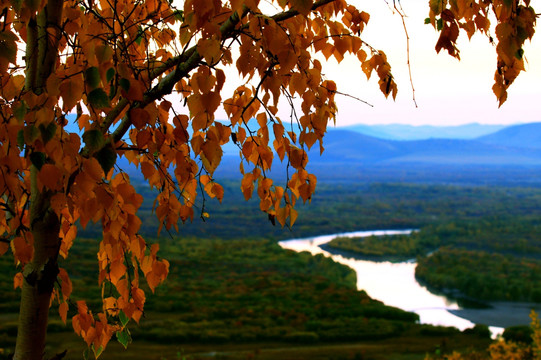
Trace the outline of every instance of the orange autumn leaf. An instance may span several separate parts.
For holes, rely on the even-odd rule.
[[[61,302],[59,305],[59,314],[64,324],[66,324],[67,320],[67,315],[69,308],[69,306],[67,302]]]
[[[60,190],[62,186],[62,174],[60,170],[57,166],[50,164],[44,164],[39,172],[38,177],[39,181],[47,188],[51,190]]]
[[[199,53],[205,60],[209,64],[215,64],[220,58],[222,54],[221,43],[217,40],[212,38],[210,39],[200,39],[197,44],[197,49]]]
[[[14,275],[13,284],[13,289],[22,288],[24,279],[22,272],[19,272]]]
[[[126,272],[126,267],[122,261],[120,260],[115,260],[117,261],[113,261],[110,265],[110,274],[109,272],[110,279],[109,279],[113,285],[116,285],[117,283],[120,279]]]
[[[19,263],[25,264],[31,261],[34,252],[33,241],[30,236],[27,235],[26,237],[18,236],[14,238],[11,242],[11,248],[15,258]]]
[[[7,251],[9,248],[9,243],[5,242],[0,242],[0,256],[4,255]]]
[[[61,282],[61,286],[62,296],[64,300],[68,299],[70,296],[72,292],[73,286],[72,288],[72,283],[70,279],[66,270],[62,268],[60,268],[58,277],[60,278]]]
[[[63,107],[64,111],[70,111],[81,99],[83,94],[84,88],[84,80],[82,74],[78,74],[65,80],[60,84],[58,89],[63,101]]]
[[[102,168],[100,164],[96,158],[92,157],[84,162],[84,169],[86,173],[87,174],[95,181],[100,181],[104,176],[103,168]]]

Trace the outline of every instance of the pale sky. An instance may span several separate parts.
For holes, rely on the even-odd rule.
[[[507,102],[500,108],[492,90],[496,61],[495,49],[484,34],[475,34],[470,42],[465,33],[461,33],[458,44],[462,61],[455,60],[443,50],[438,55],[434,49],[439,35],[431,26],[423,24],[429,10],[428,0],[400,0],[406,16],[406,24],[410,39],[410,61],[418,109],[414,105],[407,64],[406,37],[400,16],[392,11],[392,0],[349,0],[359,9],[369,13],[371,18],[362,35],[363,40],[386,53],[398,86],[397,100],[385,99],[380,91],[375,73],[368,82],[358,62],[352,57],[347,57],[339,64],[332,58],[322,64],[328,79],[335,80],[340,91],[362,99],[374,106],[372,107],[342,95],[337,98],[339,109],[336,126],[358,124],[380,124],[399,123],[415,125],[431,125],[450,126],[475,122],[487,124],[514,124],[541,121],[541,31],[535,35],[532,42],[527,41],[525,48],[527,72],[522,72],[510,89]],[[238,79],[238,72],[230,73],[222,94],[224,99],[230,97],[234,89],[242,83],[242,79]],[[290,107],[285,101],[279,105],[279,116],[284,120],[289,120]],[[531,0],[531,6],[541,13],[541,0]],[[226,119],[225,112],[220,108],[216,114],[216,119]]]
[[[418,109],[413,102],[407,67],[406,39],[400,16],[393,14],[384,0],[356,1],[351,3],[372,15],[362,38],[373,46],[386,52],[399,88],[396,101],[386,100],[379,91],[376,80],[368,82],[355,61],[344,60],[339,66],[333,60],[325,68],[329,77],[336,80],[341,91],[357,96],[375,106],[370,107],[348,98],[340,98],[337,125],[342,126],[357,123],[371,124],[402,123],[410,124],[455,125],[474,122],[493,124],[508,124],[541,121],[541,32],[535,35],[532,42],[526,42],[525,51],[527,72],[522,72],[509,91],[508,100],[498,110],[498,103],[492,92],[492,87],[496,61],[495,49],[484,35],[476,34],[469,42],[465,33],[461,35],[459,45],[461,61],[456,60],[443,51],[437,55],[434,48],[438,35],[432,27],[423,23],[428,14],[428,0],[401,0],[402,6],[407,16],[406,23],[410,39],[410,54],[413,80]],[[541,8],[541,0],[534,0],[530,3],[539,14]]]

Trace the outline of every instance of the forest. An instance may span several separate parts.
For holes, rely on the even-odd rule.
[[[428,225],[470,219],[477,219],[484,216],[508,216],[511,208],[514,214],[535,216],[541,202],[541,187],[484,186],[480,183],[447,185],[439,183],[382,183],[366,181],[335,182],[329,181],[318,183],[317,191],[310,202],[297,204],[298,222],[292,227],[282,227],[278,224],[274,224],[260,211],[258,201],[254,199],[246,201],[239,191],[241,181],[230,179],[222,182],[226,196],[220,203],[214,199],[198,202],[196,207],[197,212],[193,220],[180,225],[180,231],[183,235],[210,238],[217,237],[223,239],[248,238],[263,238],[279,240],[316,235],[375,229],[401,229],[418,228]],[[139,185],[135,187],[144,199],[140,211],[142,223],[140,232],[147,236],[155,236],[159,223],[151,208],[157,194],[144,185]],[[87,237],[101,236],[101,229],[91,223],[80,233]],[[234,224],[234,218],[250,226],[241,227]],[[203,217],[202,212],[207,212],[210,217]]]
[[[541,200],[541,188],[523,188],[416,184],[340,183],[322,183],[310,206],[299,207],[299,222],[291,229],[276,226],[260,216],[257,203],[232,196],[232,200],[206,204],[210,217],[182,225],[181,234],[163,232],[160,238],[149,237],[149,243],[158,243],[170,263],[170,277],[146,299],[145,314],[139,324],[130,325],[128,351],[114,345],[102,355],[104,359],[130,355],[130,359],[149,358],[159,352],[164,359],[173,359],[180,353],[193,360],[210,349],[236,352],[228,358],[247,358],[246,349],[282,347],[295,354],[292,348],[301,345],[303,350],[295,356],[318,358],[312,351],[324,358],[349,359],[357,355],[372,359],[388,359],[385,349],[393,348],[398,358],[409,352],[412,359],[420,359],[444,345],[445,352],[484,352],[491,341],[481,325],[463,333],[455,329],[416,324],[417,315],[383,305],[355,289],[355,275],[350,269],[321,256],[282,250],[275,242],[282,239],[364,229],[419,229],[410,236],[391,236],[350,241],[358,247],[347,250],[375,259],[418,258],[420,271],[418,277],[436,289],[455,289],[467,296],[487,300],[499,299],[537,301],[539,290],[530,284],[539,283],[539,227],[534,218]],[[81,229],[82,239],[73,246],[70,257],[60,265],[71,269],[74,293],[72,310],[78,297],[87,299],[90,309],[101,308],[100,290],[95,278],[99,270],[94,259],[100,236],[94,227],[90,226],[85,230]],[[0,290],[5,300],[0,305],[0,347],[4,354],[10,354],[16,333],[19,292],[12,291],[15,269],[7,256],[0,261]],[[85,344],[56,316],[49,326],[52,348],[71,348],[69,358],[80,358]],[[144,231],[156,233],[156,224],[148,194],[141,188],[146,197],[143,206]],[[233,211],[241,214],[250,227],[240,228],[230,219]],[[330,358],[325,349],[339,343],[344,352],[334,350]],[[262,349],[256,358],[273,358]],[[233,189],[240,184],[232,182],[223,187]],[[422,270],[435,276],[422,278]],[[114,293],[115,288],[106,286],[104,291]]]
[[[226,348],[235,354],[223,359],[246,359],[246,354],[240,349],[284,348],[301,357],[318,348],[324,357],[331,348],[335,359],[367,355],[373,359],[386,359],[390,348],[398,355],[409,351],[419,359],[426,353],[432,353],[443,344],[446,350],[481,351],[491,342],[487,328],[480,326],[462,333],[458,329],[420,325],[416,314],[383,305],[355,288],[355,272],[324,257],[282,250],[273,240],[228,240],[174,237],[155,239],[169,255],[171,275],[168,281],[147,298],[145,314],[138,325],[130,326],[128,351],[114,345],[99,358],[106,359],[128,358],[133,359],[174,359],[177,352],[184,352],[188,359],[205,358],[197,353],[206,350]],[[93,239],[83,239],[73,248],[73,256],[62,265],[73,269],[72,281],[78,295],[70,301],[76,302],[78,297],[89,299],[88,306],[95,309],[101,306],[100,291],[94,277],[98,269],[93,259],[97,242]],[[0,359],[9,358],[17,328],[18,293],[12,291],[13,266],[3,257],[0,266],[0,290],[6,295],[0,309]],[[84,348],[71,329],[56,316],[52,319],[49,330],[52,348],[69,349],[66,359],[80,359]],[[338,351],[333,347],[339,343],[344,350]],[[302,350],[294,350],[297,346],[307,347]],[[115,291],[111,286],[104,291]]]
[[[422,226],[410,235],[396,235],[379,237],[353,238],[337,237],[324,246],[328,251],[338,251],[347,255],[375,260],[390,260],[401,261],[411,259],[417,259],[416,277],[424,284],[435,290],[459,297],[464,296],[477,300],[494,301],[500,300],[541,302],[541,288],[539,284],[541,265],[541,246],[539,239],[541,228],[538,222],[535,206],[528,210],[527,206],[523,209],[512,207],[513,211],[502,213],[493,208],[486,212]],[[531,195],[535,197],[534,190]]]
[[[352,231],[380,229],[418,229],[413,234],[362,238],[337,238],[324,246],[325,250],[345,252],[352,256],[375,260],[402,261],[412,259],[418,259],[417,278],[436,291],[460,291],[464,296],[485,300],[539,301],[536,272],[541,266],[541,226],[538,222],[537,214],[541,203],[541,189],[536,187],[471,186],[404,183],[322,183],[311,203],[299,207],[299,222],[292,228],[281,228],[260,215],[257,202],[244,200],[235,188],[240,184],[230,179],[223,187],[231,196],[220,203],[207,203],[205,210],[211,214],[208,218],[196,218],[182,226],[181,232],[190,236],[223,239],[263,239],[278,240]],[[143,219],[142,232],[149,236],[156,233],[157,221],[151,210],[152,194],[148,188],[140,187],[145,199],[141,210]],[[233,217],[242,216],[244,222],[252,225],[248,227],[235,227]],[[88,237],[100,234],[90,226],[83,234]],[[474,258],[482,261],[483,266],[467,266]],[[483,286],[476,285],[486,279],[490,280]]]

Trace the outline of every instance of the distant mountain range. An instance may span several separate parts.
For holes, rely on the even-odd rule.
[[[454,126],[431,126],[429,125],[417,126],[402,124],[370,125],[361,124],[337,128],[341,130],[348,130],[383,139],[394,140],[420,140],[432,138],[467,139],[472,139],[493,133],[506,127],[505,125],[488,125],[476,123]]]
[[[504,146],[522,148],[530,148],[541,149],[541,123],[529,123],[527,124],[519,125],[507,127],[494,133],[479,137],[477,140],[484,143],[501,145]]]
[[[310,160],[307,171],[317,175],[321,181],[416,182],[484,184],[495,184],[541,186],[541,122],[506,127],[495,132],[472,139],[434,138],[419,140],[394,140],[379,138],[343,128],[329,129],[323,143],[325,150],[320,156],[317,142],[309,152]],[[230,143],[226,145],[222,162],[214,176],[218,179],[240,178],[238,149]],[[122,157],[117,164],[131,175],[132,180],[142,180],[142,175]],[[285,165],[276,160],[271,174],[275,179],[286,178]]]
[[[321,157],[318,149],[311,149],[308,171],[315,174],[322,182],[403,182],[484,185],[527,186],[541,186],[541,122],[507,127],[491,134],[472,139],[430,139],[405,141],[382,139],[352,131],[339,129],[329,130],[324,140],[325,151]]]
[[[311,161],[341,163],[345,162],[359,164],[431,164],[442,165],[446,164],[477,165],[505,165],[522,166],[541,165],[541,123],[526,124],[507,127],[491,134],[468,140],[462,139],[436,138],[404,141],[384,139],[366,135],[355,131],[336,129],[330,130],[324,140],[325,151],[322,157],[314,154],[318,151],[312,151]]]

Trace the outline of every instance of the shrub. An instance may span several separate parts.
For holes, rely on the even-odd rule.
[[[505,329],[502,335],[506,341],[513,341],[513,342],[526,344],[528,345],[532,343],[532,334],[533,332],[531,327],[527,325],[521,325],[517,326],[512,326]]]

